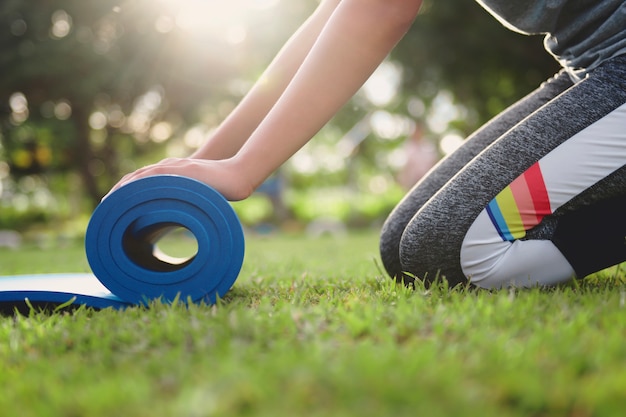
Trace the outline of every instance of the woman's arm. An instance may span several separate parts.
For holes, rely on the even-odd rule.
[[[215,131],[210,140],[195,152],[191,157],[205,159],[225,159],[234,156],[267,114],[283,92],[304,60],[331,15],[341,0],[323,0],[315,11],[289,39],[260,78],[237,106]]]
[[[277,168],[314,136],[357,91],[407,31],[418,12],[420,1],[410,0],[343,0],[336,9],[297,73],[281,97],[241,149],[232,159],[235,171],[245,173],[243,180],[249,194]]]
[[[407,31],[418,12],[422,0],[342,0],[332,13],[315,42],[281,95],[264,116],[256,128],[250,127],[252,132],[241,148],[234,156],[212,161],[200,159],[201,153],[192,158],[169,159],[127,175],[118,185],[145,176],[163,174],[184,175],[198,179],[214,187],[228,199],[237,200],[246,198],[276,169],[315,135],[356,92]],[[237,120],[233,115],[232,122],[236,124]]]

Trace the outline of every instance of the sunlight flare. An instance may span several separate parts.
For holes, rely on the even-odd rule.
[[[211,38],[218,38],[233,44],[241,43],[246,39],[249,20],[256,12],[274,7],[278,4],[280,0],[233,0],[229,1],[215,0],[159,0],[165,14],[156,22],[155,27],[158,31],[165,32],[177,27],[192,38],[206,39]]]

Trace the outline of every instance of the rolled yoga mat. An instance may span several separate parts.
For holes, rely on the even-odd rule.
[[[47,274],[0,277],[0,307],[6,311],[8,307],[23,305],[26,299],[33,305],[57,305],[71,302],[75,305],[85,305],[96,308],[121,308],[132,305],[148,305],[152,300],[214,303],[218,297],[223,297],[233,285],[241,269],[244,255],[244,239],[242,227],[231,205],[214,189],[196,180],[180,176],[160,175],[134,181],[118,189],[101,202],[93,213],[87,228],[85,242],[86,255],[93,274]],[[166,233],[179,228],[186,229],[197,241],[197,253],[190,258],[180,262],[159,253],[156,244]]]

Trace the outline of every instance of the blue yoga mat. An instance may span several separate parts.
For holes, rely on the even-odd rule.
[[[244,259],[244,239],[242,227],[231,205],[214,189],[196,180],[180,176],[160,175],[134,181],[118,189],[101,202],[93,213],[87,228],[85,242],[86,255],[93,274],[49,274],[0,277],[0,302],[6,311],[6,306],[24,304],[26,298],[32,304],[63,304],[70,301],[78,305],[84,304],[96,308],[121,308],[132,305],[148,305],[150,301],[158,299],[168,303],[174,300],[213,303],[228,292],[239,274]],[[156,249],[157,241],[171,230],[184,228],[197,240],[197,254],[182,262],[160,255]]]

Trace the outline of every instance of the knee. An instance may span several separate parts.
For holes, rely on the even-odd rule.
[[[405,225],[401,225],[392,214],[383,225],[380,236],[379,245],[379,251],[382,264],[389,276],[399,282],[402,281],[402,269],[399,256],[399,249],[400,241]]]
[[[424,219],[414,218],[406,228],[400,240],[399,250],[403,273],[416,278],[428,285],[439,280],[446,280],[451,287],[468,281],[461,270],[459,262],[459,245],[453,235],[445,232],[444,228],[438,227],[435,222]]]
[[[406,276],[412,277],[428,283],[433,281],[434,277],[430,273],[429,268],[425,265],[425,261],[428,257],[427,248],[428,246],[425,240],[425,236],[420,231],[421,229],[416,227],[413,221],[411,227],[407,227],[403,232],[400,239],[398,248],[402,274]]]

